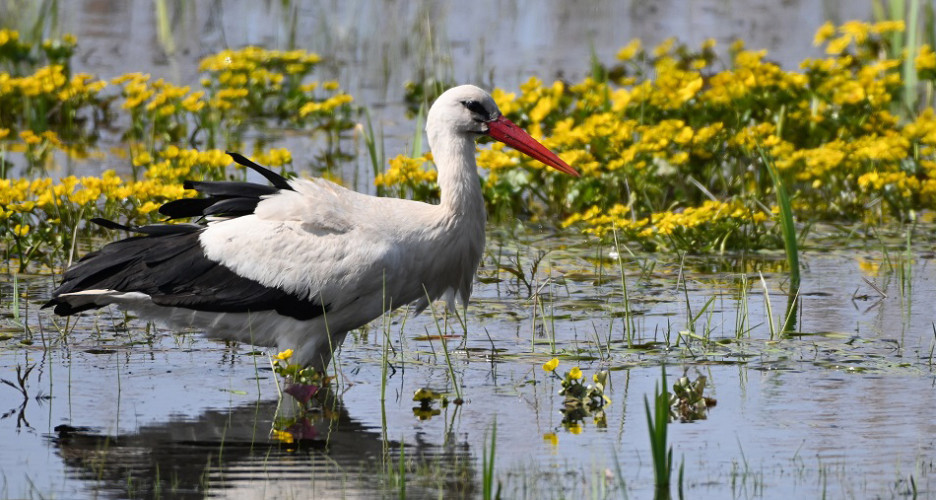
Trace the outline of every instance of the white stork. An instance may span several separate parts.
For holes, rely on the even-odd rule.
[[[410,200],[376,197],[355,192],[323,179],[286,179],[234,153],[233,159],[261,173],[273,186],[236,182],[186,182],[186,188],[195,189],[208,197],[170,201],[159,210],[170,218],[197,217],[201,223],[151,225],[131,228],[98,218],[96,224],[143,234],[109,244],[86,256],[65,272],[63,282],[45,307],[53,306],[55,314],[68,315],[113,304],[174,326],[193,326],[212,337],[295,351],[293,360],[323,371],[347,333],[396,308],[415,302],[418,310],[433,300],[444,297],[452,308],[456,297],[466,304],[484,247],[486,214],[475,157],[477,137],[488,135],[564,173],[579,176],[575,170],[502,115],[489,94],[474,86],[464,85],[445,91],[430,108],[425,128],[437,168],[441,200],[438,206]]]

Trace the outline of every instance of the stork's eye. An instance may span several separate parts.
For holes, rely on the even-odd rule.
[[[474,113],[478,114],[482,116],[487,117],[489,113],[479,101],[471,100],[466,100],[461,103],[469,110]]]

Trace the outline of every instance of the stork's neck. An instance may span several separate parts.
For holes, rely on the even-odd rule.
[[[428,140],[438,172],[438,183],[440,190],[440,208],[455,216],[477,218],[483,223],[485,216],[484,204],[475,156],[476,148],[474,139],[466,135],[445,131],[435,132],[429,131]]]

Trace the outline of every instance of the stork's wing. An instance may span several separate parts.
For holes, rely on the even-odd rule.
[[[401,237],[387,221],[401,218],[394,213],[387,213],[405,200],[380,199],[354,192],[323,180],[298,180],[292,182],[293,191],[281,191],[262,200],[251,215],[211,223],[199,236],[206,256],[211,260],[222,263],[239,275],[297,296],[311,299],[340,308],[360,298],[380,293],[388,272],[400,268],[405,258],[405,248],[399,244]]]
[[[178,232],[168,232],[173,225],[164,225],[161,233],[129,238],[112,243],[85,257],[66,272],[62,283],[46,306],[54,306],[55,314],[68,315],[105,305],[107,300],[93,300],[95,295],[102,297],[133,292],[145,294],[157,305],[215,312],[236,312],[274,310],[281,314],[301,320],[309,319],[322,315],[328,308],[319,303],[240,276],[225,266],[206,258],[198,239],[200,231],[192,231],[181,224]]]
[[[233,312],[271,310],[302,320],[310,319],[322,314],[329,308],[308,294],[298,295],[275,286],[269,286],[239,274],[221,261],[208,259],[199,239],[208,226],[196,224],[158,224],[139,227],[130,227],[102,219],[93,219],[95,223],[111,229],[126,230],[146,235],[133,237],[112,243],[86,256],[65,273],[63,282],[45,307],[54,306],[56,314],[67,315],[106,305],[108,296],[132,293],[144,293],[157,305],[216,312]],[[286,179],[236,154],[231,154],[235,160],[257,171],[271,182],[273,186],[235,182],[187,182],[185,186],[209,195],[205,198],[176,200],[163,205],[160,211],[171,218],[212,216],[239,217],[252,214],[263,197],[293,190]]]

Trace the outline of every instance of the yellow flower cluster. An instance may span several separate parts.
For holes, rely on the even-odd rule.
[[[304,104],[299,110],[299,116],[303,118],[314,113],[333,113],[336,109],[351,103],[353,100],[352,96],[342,93],[328,98],[322,101],[311,101]]]
[[[374,182],[376,186],[388,188],[399,186],[414,186],[424,184],[432,184],[436,182],[438,173],[434,170],[426,170],[423,167],[427,161],[431,161],[431,154],[426,154],[417,158],[411,158],[404,155],[399,155],[389,160],[389,167],[386,172],[377,175]]]
[[[102,155],[93,149],[102,125],[112,122],[116,113],[129,113],[129,120],[118,120],[126,146],[114,148],[113,154],[127,157],[132,168],[131,181],[109,171],[99,176],[67,177],[54,182],[48,177],[34,180],[4,179],[0,183],[0,219],[10,230],[0,233],[0,244],[15,249],[23,267],[32,255],[51,255],[50,247],[69,248],[74,227],[96,230],[82,221],[94,216],[136,223],[152,222],[160,217],[155,213],[163,201],[195,194],[183,190],[183,180],[245,178],[245,169],[224,172],[232,159],[214,145],[222,143],[243,150],[242,136],[258,121],[273,119],[328,132],[331,138],[351,126],[352,100],[335,81],[302,81],[319,62],[319,56],[301,51],[268,51],[257,48],[223,52],[204,60],[201,68],[209,74],[201,80],[204,88],[195,90],[141,73],[127,73],[108,82],[70,70],[70,61],[78,40],[72,35],[43,42],[39,48],[21,41],[17,31],[0,30],[0,69],[0,96],[0,154],[8,164],[25,159],[32,175],[55,167],[54,151],[62,151],[71,156]],[[274,167],[289,168],[293,157],[287,149],[256,150],[256,161]],[[206,144],[208,149],[199,151],[176,146],[192,142]],[[117,90],[108,95],[105,90],[110,83]]]
[[[847,48],[853,44],[863,47],[868,47],[870,42],[876,42],[875,38],[888,33],[905,31],[905,23],[901,20],[891,20],[883,21],[873,24],[855,20],[846,22],[837,28],[831,22],[827,22],[818,29],[814,37],[814,45],[819,46],[825,44],[827,55],[841,55]],[[833,38],[837,33],[837,37]]]
[[[171,145],[157,153],[155,158],[144,152],[139,153],[134,159],[134,164],[145,168],[145,178],[165,183],[180,184],[185,180],[194,179],[224,179],[224,168],[232,163],[231,157],[223,151],[218,149],[205,150],[183,149]]]
[[[53,64],[39,68],[30,74],[18,76],[5,72],[0,72],[0,121],[5,129],[14,131],[21,135],[24,131],[39,136],[45,132],[54,132],[51,128],[58,127],[74,122],[80,109],[87,107],[102,108],[106,106],[106,101],[100,94],[108,82],[95,79],[92,75],[84,73],[69,74],[66,67],[61,64]],[[79,129],[73,128],[67,131],[69,140],[76,138],[83,132]],[[10,33],[16,33],[7,31],[5,35],[10,43]],[[39,142],[28,143],[34,145]]]
[[[96,94],[106,86],[106,81],[92,81],[92,75],[81,73],[75,74],[70,78],[66,75],[64,65],[53,65],[39,68],[33,74],[22,77],[12,77],[7,73],[0,73],[0,95],[14,94],[24,97],[35,97],[43,95],[47,95],[58,101],[66,101],[81,96]]]
[[[936,52],[927,44],[922,44],[914,60],[914,66],[924,79],[933,79],[933,72],[936,72]]]
[[[164,201],[195,195],[194,191],[184,190],[183,181],[190,179],[226,179],[225,168],[233,162],[223,150],[200,151],[169,146],[154,155],[135,147],[132,162],[135,168],[144,169],[144,177],[141,181],[124,179],[110,169],[99,176],[69,176],[56,180],[46,177],[31,180],[0,178],[0,224],[13,229],[0,234],[0,244],[10,242],[9,238],[37,238],[40,244],[45,236],[70,237],[74,228],[90,218],[99,217],[139,224],[151,222],[162,219],[156,212]],[[291,153],[284,149],[272,149],[258,154],[257,158],[278,167],[291,162]]]
[[[614,232],[623,240],[635,240],[650,248],[664,248],[675,245],[681,249],[683,244],[691,244],[691,250],[705,250],[721,246],[724,238],[744,228],[756,233],[765,231],[759,227],[771,219],[771,215],[759,209],[751,209],[739,200],[724,202],[709,200],[696,207],[658,212],[642,218],[636,219],[628,206],[617,204],[606,210],[595,207],[568,217],[563,223],[564,228],[579,223],[585,232],[603,238]]]
[[[269,167],[283,167],[292,164],[292,156],[290,150],[283,148],[274,148],[276,149],[271,149],[266,152],[260,152],[256,154],[254,160],[260,164]]]
[[[128,73],[112,80],[113,85],[123,85],[123,95],[126,99],[122,105],[122,109],[145,111],[157,117],[164,117],[172,115],[181,109],[191,112],[196,112],[204,106],[203,96],[204,92],[200,91],[192,93],[189,86],[178,86],[160,79],[150,84],[150,75],[138,73]]]
[[[515,94],[496,89],[491,93],[505,115],[536,136],[584,175],[578,179],[557,175],[516,151],[497,144],[479,153],[479,166],[488,171],[483,188],[491,213],[561,215],[568,224],[579,223],[589,232],[606,238],[612,228],[660,247],[666,241],[695,246],[708,230],[713,241],[735,230],[727,244],[748,247],[775,243],[776,229],[766,227],[771,218],[764,208],[774,198],[773,185],[764,161],[774,164],[791,194],[799,216],[863,221],[870,206],[885,216],[904,217],[916,210],[936,207],[936,114],[930,107],[908,115],[904,75],[909,67],[927,89],[936,83],[936,52],[927,44],[903,53],[889,49],[904,28],[901,22],[866,23],[852,20],[839,26],[825,24],[816,34],[816,44],[825,44],[828,58],[808,59],[792,71],[770,62],[765,50],[747,50],[741,41],[731,44],[729,67],[716,66],[712,40],[694,50],[671,40],[646,51],[638,40],[621,49],[615,66],[606,67],[577,83],[546,83],[532,77]]]
[[[18,41],[19,37],[19,33],[16,30],[0,29],[0,46],[3,46],[7,44],[12,41]]]
[[[212,56],[207,57],[202,60],[199,66],[200,71],[219,73],[227,71],[238,72],[249,72],[259,68],[265,68],[270,66],[284,68],[289,74],[305,73],[321,61],[321,57],[316,54],[306,52],[302,50],[285,51],[269,50],[253,46],[249,46],[239,50],[224,50]]]
[[[15,30],[5,29],[0,29],[0,53],[9,54],[12,59],[23,59],[31,52],[31,44],[25,43],[20,41],[19,32]]]
[[[54,182],[49,178],[41,178],[30,181],[23,179],[16,180],[0,179],[0,220],[26,215],[30,216],[37,224],[48,218],[66,211],[75,212],[82,208],[93,214],[110,204],[112,209],[121,209],[132,217],[144,215],[158,208],[158,204],[147,202],[152,200],[177,198],[183,196],[184,190],[180,184],[167,184],[157,180],[127,181],[120,178],[114,171],[108,170],[99,177],[81,177],[69,176]]]
[[[223,119],[236,122],[260,118],[274,118],[302,126],[310,124],[317,128],[330,129],[346,129],[353,125],[349,119],[353,97],[340,91],[338,82],[304,82],[307,76],[321,60],[320,56],[300,50],[288,51],[268,50],[252,46],[237,50],[225,50],[202,60],[199,67],[209,75],[201,81],[207,92],[209,109],[201,112],[204,122],[209,126]],[[201,110],[201,106],[194,101],[191,106]],[[317,90],[326,95],[316,95]]]

